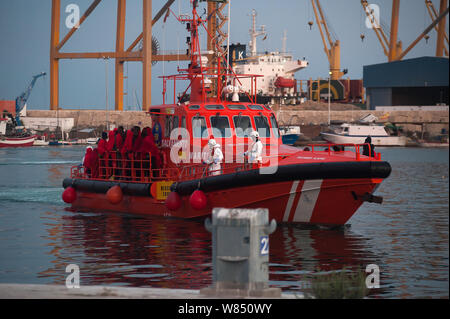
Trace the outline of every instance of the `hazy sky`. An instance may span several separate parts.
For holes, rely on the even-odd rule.
[[[51,0],[0,0],[0,99],[14,100],[27,86],[33,75],[43,71],[49,73],[49,63]],[[257,11],[257,26],[265,25],[268,35],[266,41],[258,40],[258,51],[281,50],[283,30],[287,30],[287,49],[298,59],[306,58],[310,63],[309,67],[295,74],[297,79],[328,77],[328,64],[316,22],[310,31],[308,20],[314,20],[312,7],[309,0],[231,0],[231,42],[248,43],[252,8]],[[373,31],[365,27],[365,16],[359,0],[321,0],[321,4],[334,31],[341,44],[341,67],[349,70],[348,76],[353,79],[362,77],[363,65],[381,63],[387,60]],[[65,108],[106,108],[106,66],[108,71],[109,109],[114,109],[114,60],[60,60],[60,107]],[[113,51],[115,47],[115,37],[117,0],[104,0],[63,48],[61,52],[80,52]],[[400,10],[399,37],[405,49],[431,22],[423,0],[402,0]],[[186,29],[171,16],[164,25],[161,20],[153,27],[153,34],[159,40],[161,50],[185,50]],[[142,100],[142,64],[138,62],[125,63],[126,79],[124,83],[125,91],[129,93],[124,102],[125,109],[136,108],[136,95],[140,104]],[[127,0],[126,48],[139,34],[142,27],[142,0]],[[162,84],[158,76],[176,73],[177,62],[157,63],[153,68],[152,103],[157,104],[162,102]],[[49,76],[38,80],[28,104],[29,109],[49,109]],[[436,44],[436,32],[432,31],[428,43],[423,40],[405,57],[434,56]],[[66,16],[65,9],[68,4],[77,4],[82,14],[93,0],[61,0],[61,40],[69,30],[65,25]],[[381,20],[390,26],[392,0],[368,1],[380,7]],[[172,7],[175,12],[189,13],[189,0],[176,0]],[[153,0],[153,16],[163,6],[166,0]],[[435,7],[439,9],[439,0],[433,0]],[[360,33],[365,33],[365,41],[360,40]],[[180,66],[185,67],[187,62],[180,62]]]

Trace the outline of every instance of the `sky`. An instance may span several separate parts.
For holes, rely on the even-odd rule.
[[[324,78],[328,76],[328,63],[314,16],[310,0],[231,0],[231,43],[248,43],[252,8],[257,11],[257,26],[265,25],[268,36],[266,40],[259,38],[257,43],[258,51],[272,51],[281,50],[283,31],[287,30],[287,49],[297,60],[305,57],[309,64],[307,68],[296,73],[296,79]],[[33,75],[43,72],[49,73],[49,52],[50,48],[51,0],[0,0],[0,100],[13,100],[25,90]],[[364,66],[388,61],[374,32],[365,26],[365,15],[359,0],[320,0],[328,21],[341,45],[341,69],[348,69],[347,77],[354,79],[362,78]],[[60,60],[60,107],[64,109],[114,109],[114,60]],[[115,39],[117,0],[103,0],[63,48],[60,52],[80,52],[115,51]],[[405,49],[431,22],[424,0],[402,0],[400,6],[399,37]],[[160,50],[186,50],[185,40],[188,35],[185,27],[170,16],[164,24],[162,19],[153,26],[153,35],[159,40]],[[142,64],[138,62],[125,63],[124,91],[128,93],[124,100],[124,110],[137,110],[142,100]],[[127,0],[127,11],[125,47],[129,46],[142,30],[142,0]],[[177,67],[186,67],[186,62],[158,62],[152,69],[152,104],[162,103],[162,82],[157,76],[175,74]],[[37,80],[28,102],[28,109],[49,109],[49,76]],[[435,55],[437,33],[433,30],[427,43],[423,39],[405,58]],[[79,5],[81,16],[93,0],[61,0],[61,40],[69,30],[64,23],[68,15],[65,10],[69,4]],[[391,18],[392,0],[368,1],[379,6],[381,20],[389,27]],[[176,0],[172,6],[174,13],[190,13],[189,0]],[[167,0],[153,0],[153,16],[165,4]],[[439,9],[439,0],[433,0],[434,6]],[[202,3],[198,12],[202,13],[206,5]],[[307,22],[315,20],[311,30]],[[366,36],[363,42],[360,37],[361,33]],[[206,38],[204,32],[200,36]]]

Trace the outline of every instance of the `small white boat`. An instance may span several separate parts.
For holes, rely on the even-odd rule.
[[[100,139],[96,137],[92,137],[94,138],[87,138],[86,140],[86,144],[90,145],[94,145],[98,143],[96,142]]]
[[[369,135],[372,140],[372,144],[376,146],[405,146],[407,141],[406,136],[391,136],[383,125],[372,124],[366,125],[344,123],[338,127],[333,129],[330,131],[321,133],[322,138],[331,143],[340,144],[362,144]]]
[[[34,140],[33,146],[48,146],[49,144],[49,142],[47,141],[44,140],[46,139],[38,139],[38,138]]]

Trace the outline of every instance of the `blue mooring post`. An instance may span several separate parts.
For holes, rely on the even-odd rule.
[[[212,255],[213,271],[213,285],[200,291],[202,295],[217,296],[250,297],[281,297],[281,288],[270,288],[268,284],[269,242],[269,235],[275,231],[277,225],[274,219],[269,225],[268,214],[268,209],[236,209],[214,208],[212,214],[212,223],[209,218],[205,220],[205,228],[212,233],[212,239],[213,251]]]

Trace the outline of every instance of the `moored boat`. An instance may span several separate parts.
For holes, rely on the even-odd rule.
[[[280,126],[279,128],[283,144],[292,145],[297,141],[302,134],[301,131],[300,126],[295,126],[292,125],[288,126]]]
[[[35,135],[30,135],[32,136],[27,136],[23,137],[19,136],[15,137],[7,136],[0,136],[0,147],[26,147],[33,146],[33,144],[35,140]]]
[[[389,163],[381,160],[380,153],[372,157],[361,155],[360,144],[346,145],[335,149],[328,145],[310,145],[307,151],[283,144],[274,112],[269,107],[256,103],[256,87],[252,94],[247,96],[251,102],[228,101],[220,94],[215,94],[209,83],[215,79],[215,92],[222,92],[223,82],[217,80],[227,76],[233,84],[245,77],[256,83],[256,75],[234,74],[232,70],[226,71],[219,56],[217,69],[207,68],[201,53],[198,38],[198,28],[206,22],[200,18],[194,5],[192,19],[178,18],[180,22],[188,23],[191,34],[191,60],[188,68],[178,75],[162,76],[165,90],[167,81],[187,80],[191,83],[180,97],[173,93],[173,103],[166,103],[164,90],[162,105],[152,106],[148,112],[153,124],[153,136],[161,154],[162,164],[154,167],[151,158],[157,154],[129,152],[125,150],[107,152],[96,161],[96,174],[82,166],[72,167],[70,177],[63,180],[63,200],[71,205],[73,209],[96,210],[187,218],[208,217],[214,207],[268,208],[270,217],[282,222],[334,225],[344,225],[365,201],[379,203],[383,200],[373,194],[383,179],[388,177],[391,171]],[[244,156],[251,147],[250,135],[257,131],[263,146],[262,163],[248,162]],[[225,155],[218,167],[206,164],[204,158],[212,154],[207,145],[212,139],[216,140]],[[190,101],[180,104],[190,87]]]
[[[407,142],[406,136],[391,136],[383,125],[377,125],[375,124],[365,125],[344,123],[338,127],[326,132],[321,132],[322,138],[331,143],[342,144],[359,144],[364,143],[365,139],[370,136],[372,140],[372,144],[376,146],[405,146]]]

